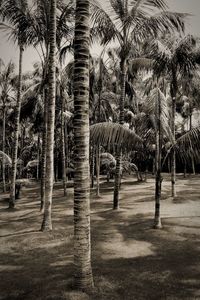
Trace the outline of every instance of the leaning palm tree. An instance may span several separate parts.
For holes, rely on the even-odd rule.
[[[55,65],[56,43],[56,0],[51,0],[50,5],[50,12],[49,35],[49,52],[48,75],[48,93],[49,97],[48,106],[47,134],[46,157],[46,171],[45,194],[45,200],[44,213],[42,225],[41,230],[46,231],[52,230],[51,210],[52,202],[53,183],[54,177],[53,165],[54,163],[54,143],[55,109],[56,83],[55,73],[56,71]]]
[[[18,44],[19,48],[19,74],[18,79],[17,98],[15,110],[15,119],[14,142],[12,160],[12,173],[11,180],[10,195],[9,208],[14,208],[15,204],[15,184],[17,169],[17,161],[18,143],[19,129],[20,115],[21,103],[22,81],[22,68],[23,54],[25,46],[30,43],[34,40],[34,31],[32,25],[32,18],[28,4],[28,1],[24,0],[16,0],[18,1],[10,0],[6,0],[1,2],[0,9],[0,16],[2,23],[0,24],[0,28],[8,33],[10,38],[11,38]]]
[[[143,1],[139,0],[130,1],[126,0],[110,0],[110,6],[105,10],[109,11],[109,15],[102,9],[94,5],[94,12],[93,16],[94,22],[93,35],[101,38],[102,43],[106,44],[113,40],[118,42],[119,48],[118,50],[120,58],[121,83],[120,84],[121,90],[119,123],[124,124],[124,113],[125,91],[125,85],[127,73],[127,64],[129,59],[137,56],[135,45],[138,45],[143,40],[150,36],[156,36],[158,32],[166,31],[170,32],[175,29],[182,30],[184,26],[181,14],[166,12],[167,7],[164,0],[147,0]],[[120,180],[121,158],[121,153],[117,153],[116,162],[117,160],[114,192],[113,207],[114,209],[118,209],[119,205],[119,192]],[[151,11],[152,7],[162,12],[153,15],[148,11]]]
[[[197,65],[194,56],[196,52],[196,47],[197,39],[190,35],[187,35],[182,38],[178,37],[170,36],[165,36],[165,38],[160,40],[155,40],[151,43],[147,47],[150,54],[149,56],[154,59],[154,71],[157,76],[170,75],[170,91],[172,102],[172,108],[171,127],[172,133],[175,140],[175,122],[176,108],[176,104],[178,89],[178,79],[179,77],[183,78],[187,76],[192,73],[195,69]],[[175,148],[173,148],[171,155],[171,175],[172,193],[172,197],[176,196],[175,184],[176,166],[176,157]]]
[[[89,0],[76,0],[75,36],[74,47],[74,140],[75,144],[74,155],[74,165],[75,169],[74,178],[74,257],[75,273],[74,277],[75,281],[75,287],[84,290],[90,290],[93,286],[93,280],[91,264],[90,224],[90,189],[89,158],[89,37],[90,33],[89,28]]]

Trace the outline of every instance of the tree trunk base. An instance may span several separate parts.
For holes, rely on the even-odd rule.
[[[52,231],[52,222],[50,221],[43,220],[42,226],[41,227],[41,231],[44,232]]]
[[[12,209],[16,208],[15,207],[15,202],[13,201],[9,201],[9,207],[7,208]]]
[[[154,221],[153,229],[162,229],[162,227],[161,218],[159,217],[160,218],[155,218]]]

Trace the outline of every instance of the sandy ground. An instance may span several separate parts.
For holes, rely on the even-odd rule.
[[[138,183],[133,177],[126,177],[123,181],[121,189],[120,211],[112,211],[112,193],[113,183],[101,182],[101,198],[96,198],[94,189],[91,193],[92,260],[95,290],[89,295],[72,290],[73,260],[73,215],[72,188],[68,188],[68,197],[64,198],[60,183],[55,184],[53,203],[53,231],[49,233],[39,232],[42,219],[39,209],[39,185],[34,182],[30,182],[23,188],[21,197],[18,201],[16,210],[7,210],[7,195],[0,194],[0,300],[24,300],[67,299],[71,300],[106,299],[112,300],[153,299],[157,300],[200,299],[200,176],[184,178],[178,175],[177,188],[177,197],[174,202],[170,197],[170,183],[167,177],[163,182],[163,190],[161,208],[163,230],[152,230],[154,210],[154,181],[151,177],[146,183]]]

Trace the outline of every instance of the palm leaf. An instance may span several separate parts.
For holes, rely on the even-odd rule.
[[[90,128],[90,139],[92,144],[97,145],[101,145],[105,147],[111,147],[121,149],[132,150],[142,146],[143,140],[131,130],[130,130],[123,126],[119,124],[115,123],[103,122],[105,123],[100,123],[92,125]]]
[[[2,151],[0,151],[0,160],[4,162],[5,165],[9,165],[10,167],[12,164],[12,160],[7,154]]]
[[[199,161],[200,155],[200,127],[196,127],[186,133],[176,140],[176,145],[175,143],[176,150],[180,156],[183,160],[189,160],[191,157],[192,156],[198,161]]]

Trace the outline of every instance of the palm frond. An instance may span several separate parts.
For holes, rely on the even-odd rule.
[[[192,155],[198,162],[200,158],[200,127],[196,127],[186,133],[176,140],[176,144],[175,145],[177,153],[178,153],[183,160],[190,160]]]
[[[120,149],[133,150],[142,145],[142,139],[131,130],[130,130],[123,126],[119,124],[115,123],[103,122],[105,123],[100,123],[92,125],[90,128],[90,137],[91,143],[97,145],[101,145],[105,147],[112,147],[116,149]]]
[[[0,151],[0,160],[5,162],[3,163],[6,165],[7,165],[11,166],[12,164],[12,160],[7,154],[2,151]]]

